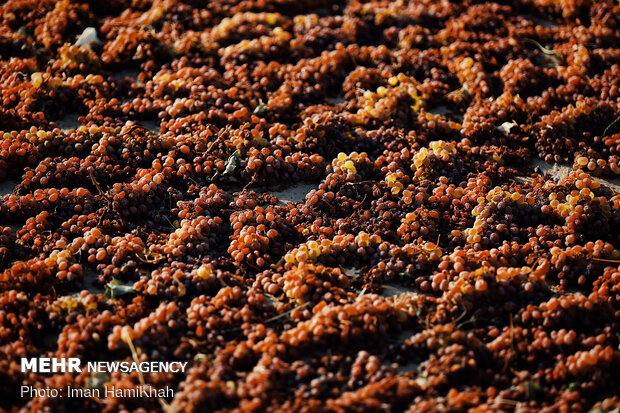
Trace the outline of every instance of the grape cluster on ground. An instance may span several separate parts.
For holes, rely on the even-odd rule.
[[[556,412],[619,411],[620,402],[620,195],[620,3],[615,0],[517,0],[511,1],[387,0],[9,0],[0,5],[0,331],[0,408],[10,412],[206,412]],[[188,361],[184,374],[39,374],[20,371],[22,357],[76,357],[86,361]],[[144,383],[176,390],[173,399],[20,397],[21,385],[39,388],[130,388]]]

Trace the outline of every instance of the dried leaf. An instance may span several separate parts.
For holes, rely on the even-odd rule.
[[[112,281],[108,282],[105,286],[105,298],[118,298],[125,295],[135,294],[135,290],[133,284],[134,283],[123,284],[113,277]]]

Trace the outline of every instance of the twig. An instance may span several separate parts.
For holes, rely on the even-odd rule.
[[[544,54],[553,56],[559,58],[559,56],[553,49],[549,49],[543,46],[538,42],[535,40],[528,38],[524,38],[523,41],[534,45]]]
[[[105,193],[102,190],[99,184],[95,178],[92,172],[93,171],[89,171],[89,174],[92,181],[97,190],[98,190],[99,194],[105,197],[107,197]]]
[[[604,137],[609,129],[617,122],[620,120],[620,116],[619,116],[607,126],[603,132],[602,136]]]
[[[264,321],[266,322],[263,323],[269,323],[271,322],[279,319],[285,317],[291,313],[296,310],[301,309],[309,305],[309,301],[305,303],[300,305],[286,312],[270,318]]]
[[[131,338],[129,334],[124,335],[124,340],[128,345],[132,354],[132,358],[136,364],[140,363],[137,352],[135,348]],[[162,398],[158,396],[158,400],[161,406],[164,411],[169,411],[170,405]],[[138,368],[138,375],[141,386],[146,386],[144,378],[142,373]]]
[[[620,260],[606,259],[593,257],[589,259],[591,260],[604,262],[615,263],[620,263]]]
[[[252,179],[244,186],[241,192],[244,192],[245,190],[256,182],[258,177],[258,171],[256,171],[253,175]]]

